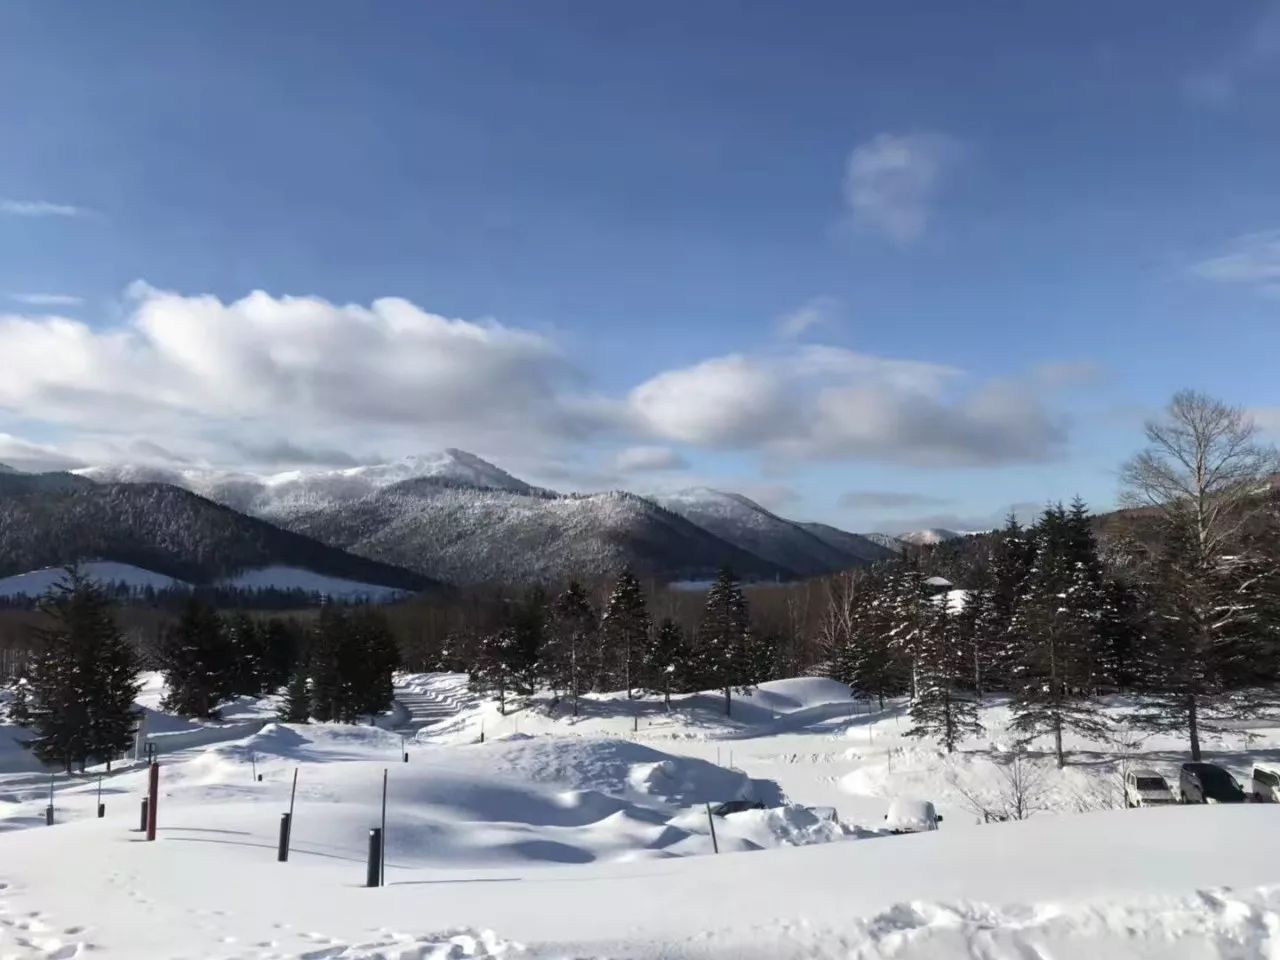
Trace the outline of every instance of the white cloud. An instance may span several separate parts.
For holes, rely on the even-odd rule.
[[[53,447],[27,441],[8,433],[0,432],[0,463],[23,471],[32,472],[73,469],[85,466],[85,462],[67,454]]]
[[[882,232],[895,242],[904,245],[919,239],[927,229],[940,183],[947,169],[959,153],[958,142],[944,135],[927,133],[905,134],[881,133],[852,150],[847,160],[844,184],[844,195],[854,220]]]
[[[7,296],[13,301],[33,306],[75,306],[84,303],[83,298],[73,295],[53,293],[12,293]]]
[[[573,371],[552,341],[539,334],[494,323],[447,319],[400,299],[379,299],[369,306],[336,305],[315,297],[274,297],[259,291],[227,304],[212,296],[183,296],[139,285],[132,290],[125,322],[101,329],[64,317],[0,316],[0,355],[6,356],[6,375],[0,379],[0,407],[29,420],[70,425],[84,433],[125,433],[180,438],[188,449],[212,436],[223,435],[246,447],[264,447],[282,437],[305,437],[314,448],[368,447],[390,434],[414,449],[457,442],[508,449],[545,444],[591,430],[596,413],[572,395]]]
[[[677,452],[668,447],[642,445],[627,448],[619,452],[614,459],[614,469],[623,472],[640,472],[678,470],[688,467],[687,461]]]
[[[1192,270],[1201,277],[1216,282],[1242,285],[1264,294],[1272,295],[1280,293],[1280,228],[1247,234],[1235,239],[1222,254],[1193,264]]]
[[[779,317],[776,322],[778,335],[784,339],[791,340],[797,339],[817,327],[829,325],[839,320],[843,312],[843,305],[836,297],[820,296],[811,299],[796,309]]]
[[[76,217],[86,215],[89,211],[84,208],[68,204],[50,202],[42,200],[28,200],[6,199],[0,198],[0,214],[21,217]]]
[[[867,459],[923,465],[958,465],[1042,461],[1055,455],[1065,438],[1065,424],[1047,411],[1034,378],[989,381],[971,386],[964,372],[941,364],[881,358],[829,346],[812,346],[765,357],[730,356],[663,373],[632,391],[631,403],[639,421],[656,436],[705,447],[762,451],[784,459]]]
[[[664,372],[635,388],[630,395],[631,406],[643,426],[664,439],[715,447],[732,447],[749,444],[763,435],[768,435],[791,419],[782,378],[775,368],[738,355],[730,355],[705,361],[691,367]]]
[[[891,359],[818,344],[783,344],[765,355],[728,354],[660,373],[621,395],[592,395],[556,343],[543,334],[490,321],[449,319],[397,298],[342,306],[314,297],[275,297],[259,291],[235,301],[165,292],[140,284],[131,289],[119,323],[95,326],[68,317],[0,315],[0,356],[5,356],[5,376],[0,378],[0,430],[34,427],[65,456],[96,463],[156,459],[243,468],[287,464],[340,464],[458,445],[515,464],[567,464],[580,475],[603,474],[594,464],[601,451],[621,449],[608,469],[614,474],[684,469],[684,458],[670,447],[755,452],[767,463],[862,459],[914,464],[990,464],[1044,460],[1058,453],[1065,424],[1046,409],[1045,395],[1076,368],[983,382],[954,367],[923,361]],[[164,456],[137,447],[138,436],[163,446]]]

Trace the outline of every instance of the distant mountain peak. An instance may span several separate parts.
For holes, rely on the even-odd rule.
[[[928,528],[899,534],[897,539],[916,545],[932,545],[959,538],[964,534],[944,528]]]

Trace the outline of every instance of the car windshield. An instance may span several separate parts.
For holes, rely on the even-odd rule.
[[[1157,777],[1139,777],[1136,781],[1137,788],[1141,790],[1158,791],[1165,791],[1169,788],[1163,778]]]
[[[1197,771],[1202,783],[1208,788],[1220,789],[1229,791],[1238,789],[1238,784],[1230,774],[1218,768],[1208,767]]]

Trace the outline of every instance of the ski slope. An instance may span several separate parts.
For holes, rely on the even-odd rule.
[[[677,698],[669,712],[658,699],[586,698],[576,719],[565,703],[513,704],[509,714],[469,693],[457,674],[398,677],[397,694],[414,691],[437,713],[408,741],[409,763],[401,760],[401,733],[370,726],[269,724],[253,735],[163,753],[159,839],[148,845],[135,830],[146,771],[121,769],[104,779],[107,818],[96,820],[94,778],[55,776],[57,826],[43,827],[46,780],[0,766],[0,957],[275,958],[394,960],[429,957],[657,958],[1054,958],[1275,958],[1280,947],[1280,805],[1103,810],[1111,761],[1098,744],[1075,743],[1069,771],[1052,777],[1043,811],[1025,822],[979,825],[948,786],[963,775],[985,784],[1002,748],[997,738],[976,741],[952,759],[901,736],[901,705],[851,705],[846,687],[816,677],[774,682],[735,702],[729,719],[715,693]],[[934,799],[946,817],[937,833],[891,838],[879,828],[884,808],[895,795]],[[387,887],[363,889],[367,830],[379,821],[383,770],[388,774]],[[1236,769],[1280,754],[1276,730],[1260,727],[1249,745],[1227,742],[1216,756]],[[292,856],[286,865],[275,862],[277,827],[295,770],[299,778]],[[741,797],[769,806],[716,819],[718,854],[713,853],[705,803]],[[1175,742],[1144,744],[1143,766],[1177,766]],[[984,709],[983,721],[997,729],[1004,707]],[[159,704],[154,680],[143,699]]]

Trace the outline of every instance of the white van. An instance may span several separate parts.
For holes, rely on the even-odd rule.
[[[1256,802],[1280,803],[1280,773],[1275,770],[1261,767],[1255,767],[1252,772],[1251,789],[1251,799]]]
[[[885,817],[886,827],[891,833],[898,834],[925,832],[937,830],[939,824],[944,819],[938,815],[933,804],[927,801],[897,799],[892,801],[888,812]]]

